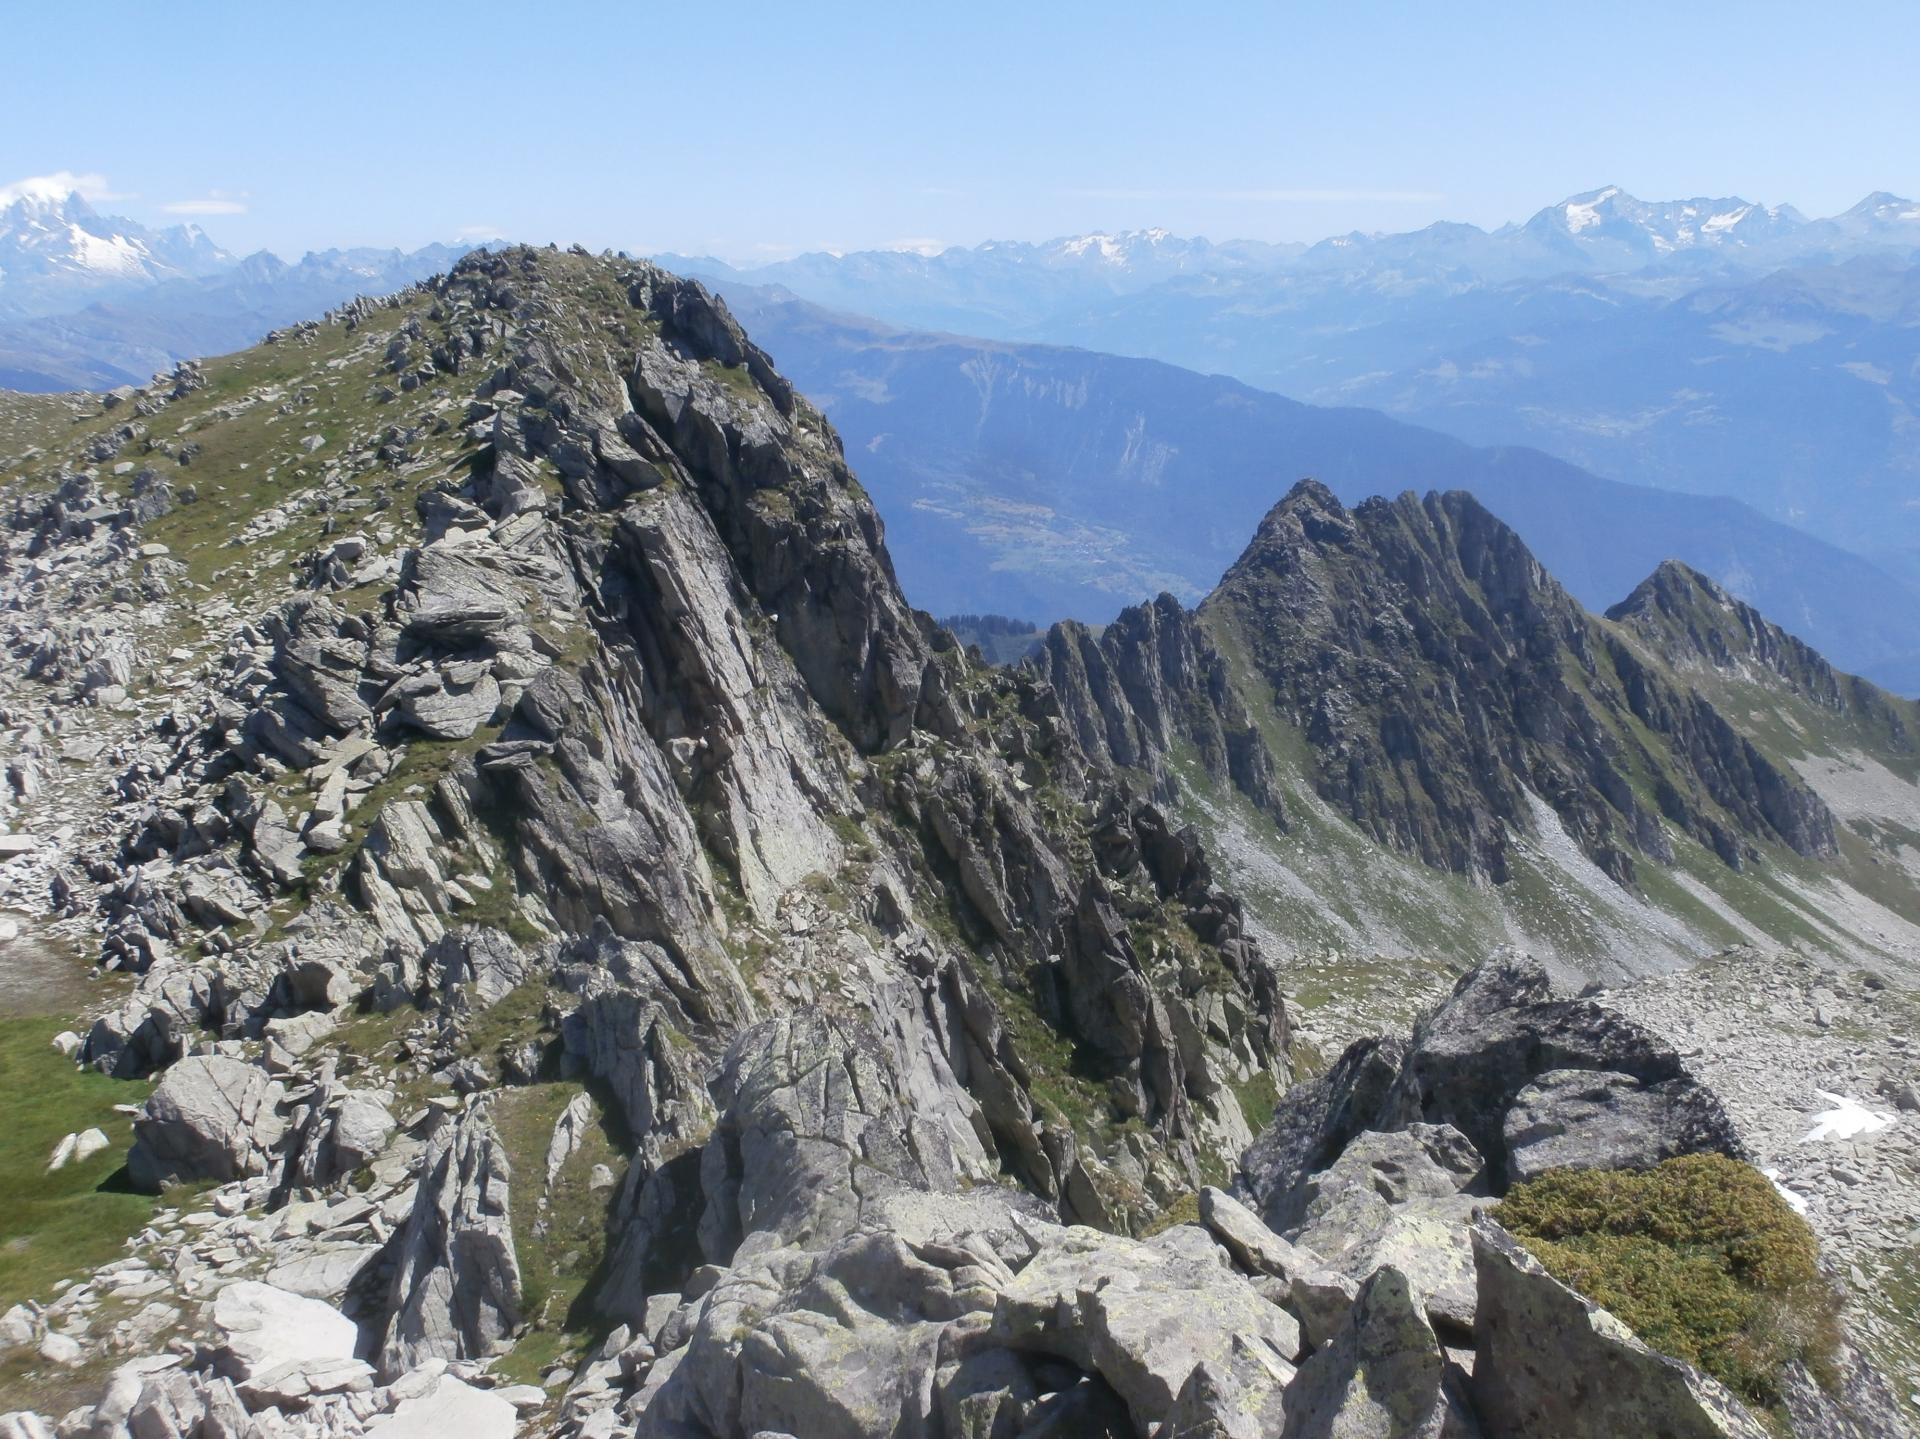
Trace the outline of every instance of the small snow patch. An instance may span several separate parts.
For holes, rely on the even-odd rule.
[[[1808,1212],[1809,1206],[1807,1199],[1784,1184],[1779,1177],[1779,1169],[1762,1169],[1762,1174],[1768,1179],[1779,1195],[1795,1213],[1804,1217]]]
[[[1814,1127],[1803,1138],[1802,1143],[1834,1139],[1849,1139],[1889,1127],[1894,1122],[1893,1116],[1868,1110],[1862,1102],[1851,1097],[1816,1089],[1814,1094],[1835,1107],[1813,1115]]]

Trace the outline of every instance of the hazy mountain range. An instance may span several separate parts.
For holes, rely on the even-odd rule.
[[[1735,502],[1608,481],[1534,449],[1479,447],[1366,409],[1309,406],[1232,381],[1147,360],[917,332],[832,313],[778,291],[723,283],[724,298],[786,373],[834,422],[888,525],[889,545],[910,598],[936,613],[986,609],[1041,621],[1066,615],[1099,623],[1118,606],[1165,590],[1190,603],[1212,588],[1263,513],[1301,477],[1319,478],[1346,501],[1427,488],[1470,490],[1513,527],[1583,603],[1598,611],[1620,600],[1664,559],[1678,558],[1714,578],[1853,670],[1898,690],[1920,686],[1920,599],[1869,563]]]
[[[939,612],[1001,610],[1027,618],[1090,617],[1164,589],[1191,600],[1212,585],[1257,517],[1293,479],[1319,476],[1345,499],[1436,486],[1469,488],[1515,525],[1589,606],[1615,602],[1661,558],[1683,558],[1852,667],[1896,689],[1920,688],[1920,512],[1912,424],[1920,389],[1920,205],[1882,193],[1826,220],[1731,199],[1645,203],[1609,186],[1493,231],[1446,223],[1403,235],[1342,235],[1311,246],[1181,238],[1162,229],[950,250],[805,256],[746,273],[713,261],[673,261],[721,286],[861,450],[915,600]],[[152,232],[53,188],[13,187],[0,219],[0,388],[104,388],[137,381],[183,357],[228,351],[357,294],[387,292],[448,266],[461,249],[321,251],[291,265],[266,252],[237,260],[192,225]],[[794,296],[892,323],[859,322],[786,302]]]
[[[433,245],[414,251],[368,248],[314,252],[291,264],[266,251],[236,259],[193,224],[152,231],[128,219],[100,215],[79,193],[47,182],[29,182],[0,191],[0,388],[27,390],[102,389],[138,382],[182,359],[232,351],[256,342],[267,330],[317,315],[354,295],[387,293],[447,268],[470,246]]]
[[[152,231],[126,219],[100,216],[82,195],[62,181],[30,180],[0,188],[0,317],[15,317],[70,309],[84,296],[128,291],[169,280],[213,274],[232,266],[235,258],[215,244],[197,225],[188,224]]]
[[[1153,231],[919,253],[812,254],[745,272],[705,259],[667,262],[717,280],[781,285],[810,301],[906,326],[1152,357],[1317,403],[1370,405],[1479,443],[1534,445],[1614,479],[1745,500],[1763,513],[1870,556],[1908,580],[1920,575],[1914,417],[1920,404],[1920,204],[1882,193],[1826,220],[1728,198],[1647,204],[1609,186],[1493,231],[1445,223],[1402,235],[1343,235],[1309,247],[1211,243]]]

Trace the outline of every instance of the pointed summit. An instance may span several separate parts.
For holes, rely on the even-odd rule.
[[[1254,541],[1200,609],[1204,621],[1236,638],[1221,648],[1247,653],[1284,717],[1300,729],[1317,755],[1318,793],[1369,833],[1436,866],[1503,882],[1513,874],[1515,837],[1556,821],[1596,865],[1622,883],[1633,884],[1641,858],[1672,864],[1675,852],[1665,826],[1676,825],[1737,867],[1757,852],[1745,835],[1763,835],[1803,854],[1828,854],[1833,846],[1831,815],[1795,777],[1741,746],[1722,720],[1703,721],[1697,699],[1678,694],[1651,664],[1584,611],[1542,567],[1513,530],[1464,492],[1369,500],[1347,511],[1322,484],[1304,480],[1267,514]],[[1657,775],[1657,811],[1624,778],[1633,772]],[[1692,573],[1676,566],[1659,571],[1656,587],[1682,592]],[[1652,740],[1617,727],[1616,715],[1636,715]],[[1728,742],[1734,754],[1709,753]]]

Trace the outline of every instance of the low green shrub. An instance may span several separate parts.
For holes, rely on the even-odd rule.
[[[1819,1273],[1815,1235],[1756,1169],[1721,1155],[1691,1155],[1642,1171],[1556,1170],[1512,1189],[1493,1215],[1528,1248],[1552,1275],[1612,1311],[1653,1348],[1697,1365],[1745,1398],[1764,1407],[1779,1403],[1781,1369],[1798,1359],[1823,1383],[1829,1383],[1840,1338],[1839,1297]]]

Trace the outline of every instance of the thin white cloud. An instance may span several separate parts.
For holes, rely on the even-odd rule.
[[[1229,189],[1207,190],[1105,188],[1078,188],[1060,192],[1067,197],[1081,199],[1159,201],[1191,200],[1251,203],[1435,203],[1445,200],[1445,194],[1429,191],[1354,189]]]
[[[491,224],[474,224],[458,228],[455,232],[455,238],[459,240],[476,240],[501,238],[502,232],[499,226]]]
[[[204,197],[178,200],[160,206],[165,213],[188,216],[209,216],[246,214],[248,207],[242,195],[238,196],[217,189],[211,191]]]
[[[63,170],[42,176],[28,177],[0,186],[0,206],[6,206],[22,199],[60,201],[71,195],[78,195],[89,202],[132,198],[112,191],[104,175],[94,172],[75,172]]]

